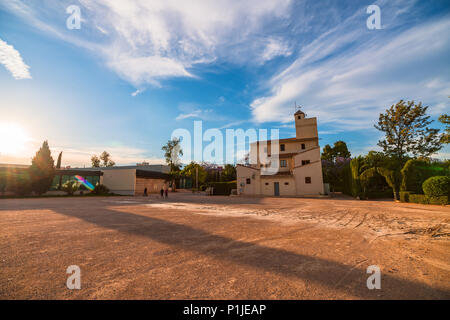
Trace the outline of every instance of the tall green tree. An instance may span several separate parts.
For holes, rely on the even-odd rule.
[[[171,139],[173,140],[168,140],[168,141],[162,148],[166,162],[169,166],[171,172],[179,171],[180,167],[181,156],[183,156],[183,151],[181,148],[180,143],[180,139],[176,138]]]
[[[42,146],[33,158],[32,160],[32,164],[29,169],[30,176],[31,180],[32,191],[40,195],[48,191],[50,188],[55,175],[54,161],[51,155],[51,152],[47,141],[44,141]]]
[[[198,185],[200,188],[200,185],[204,183],[206,181],[207,173],[205,169],[199,164],[193,161],[190,164],[186,165],[180,173],[183,175],[191,178],[193,182],[193,185],[196,186],[196,180],[197,176],[196,172],[198,169]]]
[[[101,162],[98,156],[97,155],[93,155],[91,158],[91,163],[92,167],[98,168],[99,167],[100,167]]]
[[[222,180],[225,181],[231,181],[236,180],[236,168],[234,165],[230,164],[226,164],[224,167],[222,174]]]
[[[323,147],[322,152],[321,159],[324,160],[330,161],[334,161],[334,151],[332,147],[328,144]]]
[[[429,157],[441,149],[442,145],[440,141],[439,130],[427,127],[434,121],[428,119],[431,117],[426,115],[427,106],[422,106],[421,101],[417,104],[413,101],[406,102],[401,100],[379,115],[378,123],[374,127],[385,134],[385,138],[377,143],[383,150],[385,154],[396,159],[403,165],[407,160],[409,155],[416,157]]]
[[[103,151],[99,156],[95,155],[94,154],[91,158],[91,163],[92,167],[110,167],[115,166],[115,162],[111,159],[111,155],[106,151]]]
[[[338,157],[346,159],[351,157],[351,155],[345,142],[340,140],[335,142],[333,147],[327,144],[323,149],[321,159],[324,160],[332,161],[334,162]]]
[[[56,167],[58,169],[62,168],[61,167],[62,157],[62,150],[58,156]]]
[[[103,151],[100,155],[99,157],[102,162],[102,166],[105,167],[111,167],[115,165],[115,162],[111,159],[111,155],[106,151]]]
[[[444,133],[442,133],[440,140],[441,143],[444,144],[449,144],[450,142],[450,116],[446,114],[444,114],[439,117],[439,121],[444,124],[446,125],[446,127]]]
[[[172,138],[174,139],[168,141],[162,148],[163,149],[166,162],[169,166],[169,178],[172,183],[172,190],[174,190],[176,185],[175,181],[179,177],[181,164],[181,156],[183,155],[183,151],[180,145],[180,139],[176,138]]]
[[[60,169],[61,168],[62,156],[62,150],[59,155],[57,160],[56,169]],[[62,186],[62,175],[59,175],[58,190],[60,190]]]

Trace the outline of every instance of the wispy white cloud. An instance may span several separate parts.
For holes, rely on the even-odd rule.
[[[191,112],[179,114],[176,118],[177,121],[186,119],[191,118],[195,118],[203,120],[207,120],[211,118],[213,113],[213,110],[209,109],[201,110],[203,109],[198,109]]]
[[[9,10],[23,17],[38,28],[81,47],[90,49],[103,58],[106,64],[124,79],[136,86],[150,84],[158,86],[163,79],[171,77],[194,77],[191,69],[198,65],[207,64],[220,59],[230,59],[254,61],[257,56],[265,56],[266,60],[278,55],[286,55],[286,45],[282,39],[271,40],[267,48],[261,48],[265,52],[255,52],[253,43],[259,41],[259,33],[264,26],[289,14],[290,0],[250,0],[246,1],[208,0],[187,1],[171,0],[155,0],[149,1],[139,0],[119,1],[99,0],[95,1],[79,0],[83,19],[78,38],[72,31],[57,29],[55,21],[47,18],[53,14],[57,17],[56,22],[60,23],[60,10],[71,4],[71,1],[50,1],[53,5],[27,3],[19,0],[4,4]],[[236,48],[244,49],[236,55]]]
[[[140,94],[146,90],[144,89],[139,89],[135,90],[135,91],[131,93],[131,97],[132,96],[134,97]]]
[[[14,78],[18,80],[23,79],[32,79],[31,75],[29,71],[30,68],[23,60],[20,53],[11,45],[0,39],[0,64],[3,64],[5,67],[11,74]]]
[[[450,28],[450,21],[447,17],[410,28],[399,33],[389,33],[385,30],[376,30],[372,31],[352,27],[356,21],[361,21],[361,14],[357,13],[342,24],[330,30],[302,49],[298,57],[292,64],[269,80],[266,85],[270,88],[270,94],[255,99],[251,104],[252,111],[255,121],[261,122],[272,121],[291,121],[291,106],[295,100],[302,105],[311,116],[318,116],[320,122],[351,130],[362,130],[372,126],[379,113],[400,99],[420,100],[429,105],[432,114],[449,108],[449,75],[441,71],[445,65],[436,67],[436,62],[444,62],[450,50],[450,38],[441,36]],[[436,78],[436,74],[443,74],[440,78]]]
[[[262,62],[268,61],[280,56],[290,56],[292,53],[291,49],[290,49],[288,44],[282,40],[277,39],[273,38],[269,38],[266,46],[263,52],[262,53],[261,58]]]

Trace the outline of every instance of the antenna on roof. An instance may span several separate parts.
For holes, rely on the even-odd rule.
[[[306,117],[306,113],[302,111],[301,106],[297,105],[296,101],[295,100],[295,112],[293,113],[301,112],[305,114],[305,118]]]

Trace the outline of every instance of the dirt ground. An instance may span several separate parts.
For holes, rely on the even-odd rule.
[[[147,197],[104,197],[25,199],[0,200],[0,299],[450,299],[450,207],[396,203],[392,201],[359,201],[346,198],[318,199],[279,198],[212,197],[183,193],[172,193],[166,201],[154,195]],[[75,264],[81,268],[81,290],[68,290],[66,268]],[[366,283],[370,264],[379,266],[381,273],[381,289],[368,290]]]

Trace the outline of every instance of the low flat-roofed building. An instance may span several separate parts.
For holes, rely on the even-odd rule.
[[[94,186],[99,183],[104,185],[113,193],[121,195],[143,195],[146,187],[148,193],[158,193],[169,179],[169,167],[165,165],[138,165],[136,166],[124,166],[104,167],[82,168],[67,168],[55,169],[55,176],[51,187],[49,191],[52,192],[60,190],[62,185],[66,182],[72,180],[76,180],[76,176],[82,177],[87,181]],[[26,172],[30,166],[28,165],[0,164],[0,174],[9,175],[14,175]],[[4,194],[6,190],[2,190]]]
[[[123,195],[143,195],[146,187],[147,189],[147,193],[157,193],[169,179],[169,167],[165,165],[138,165],[134,166],[120,166],[91,168],[75,168],[69,170],[77,170],[80,172],[84,172],[87,174],[90,172],[101,171],[100,183],[104,185],[113,193]],[[81,173],[80,175],[84,177]]]

